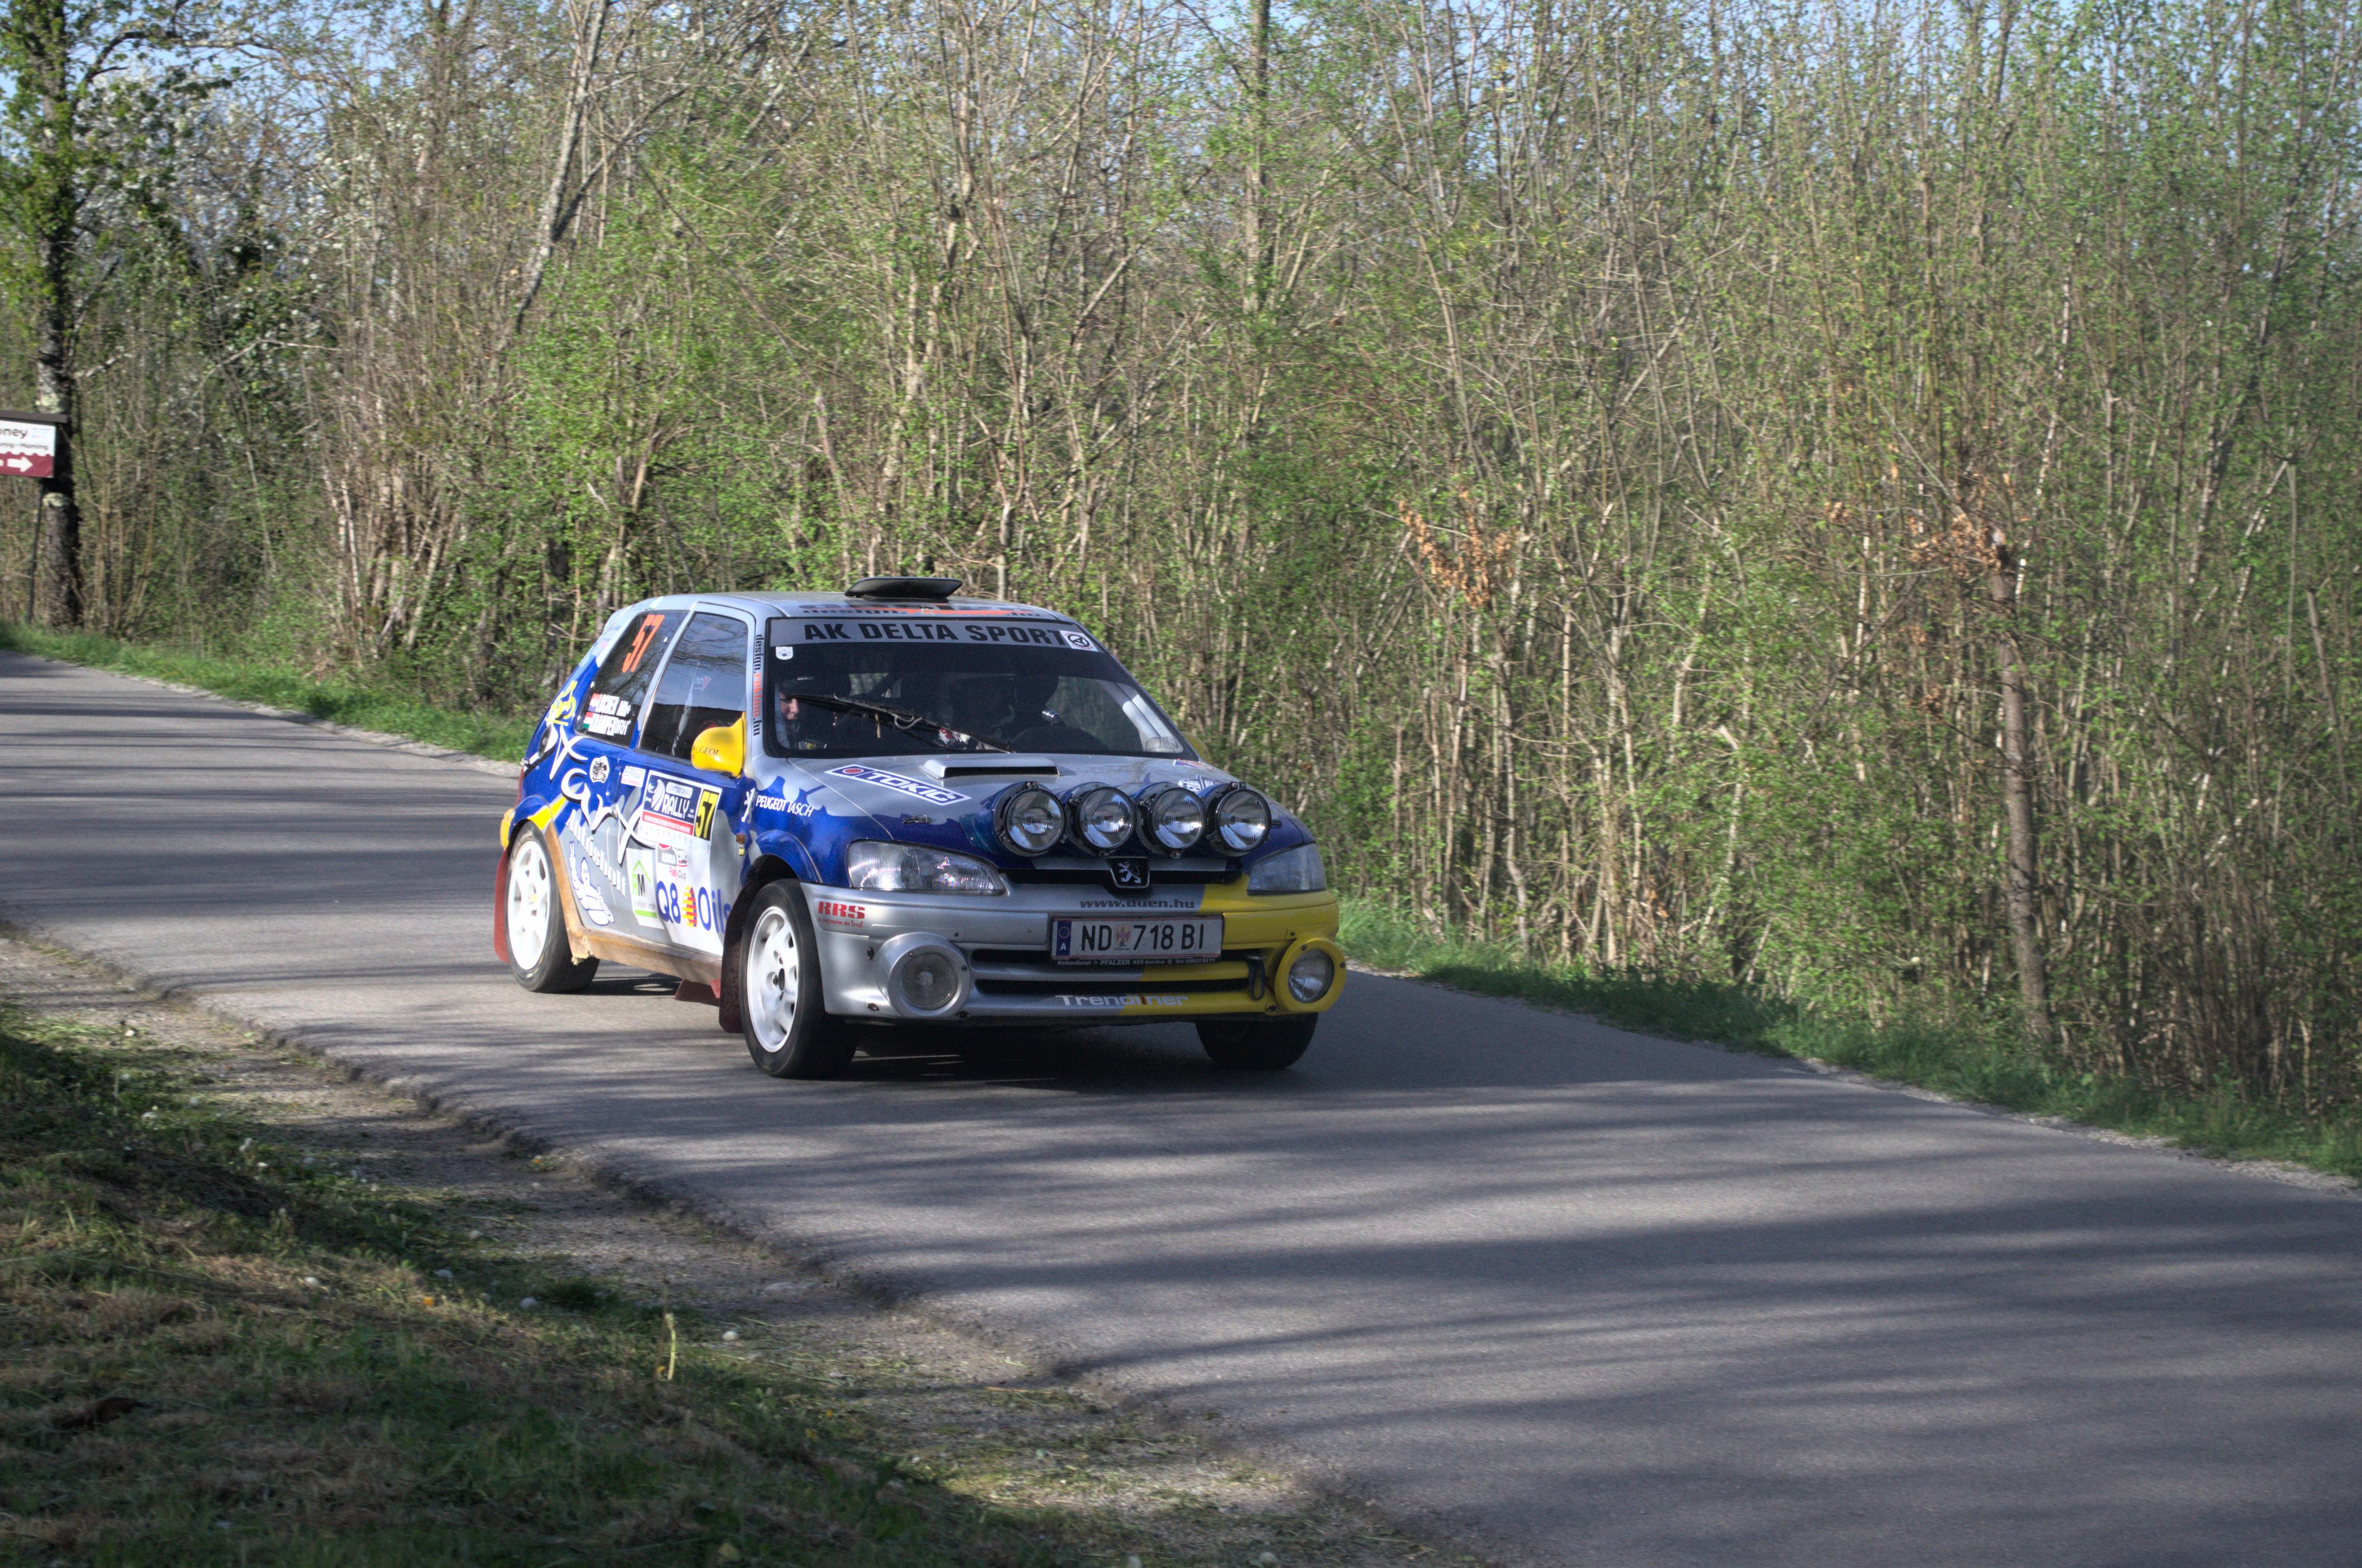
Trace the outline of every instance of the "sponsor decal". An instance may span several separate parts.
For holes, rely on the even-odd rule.
[[[641,801],[641,814],[687,832],[694,830],[698,822],[700,789],[695,783],[661,774],[651,774],[646,778]]]
[[[581,728],[587,733],[611,737],[624,735],[630,728],[633,705],[629,700],[607,693],[593,693],[589,700],[588,712],[581,722]]]
[[[966,795],[920,780],[863,765],[854,764],[828,770],[832,776],[844,777],[904,794],[937,805],[948,806],[968,800]]]
[[[879,621],[831,619],[799,622],[799,641],[809,643],[935,643],[1033,646],[1091,650],[1097,646],[1082,632],[1048,625],[935,620]],[[782,657],[791,657],[789,650],[782,650]]]
[[[626,873],[632,912],[635,918],[646,923],[657,923],[659,919],[655,889],[657,881],[653,855],[648,851],[635,848],[626,852]]]
[[[816,814],[817,807],[804,801],[788,800],[782,788],[778,792],[755,795],[752,799],[752,805],[757,810],[778,812],[796,817],[809,817]]]
[[[1120,1009],[1130,1006],[1159,1006],[1176,1007],[1186,1005],[1188,999],[1185,995],[1131,993],[1117,995],[1082,995],[1062,994],[1054,998],[1055,1001],[1067,1008],[1103,1009]]]
[[[610,759],[604,756],[593,758],[589,770],[589,780],[594,784],[604,784],[610,777]]]
[[[578,848],[569,853],[568,862],[576,906],[583,917],[594,925],[604,927],[613,924],[613,917],[602,894],[596,885],[591,863]]]
[[[858,931],[866,925],[866,906],[835,900],[815,900],[815,911],[821,924],[829,929],[843,931]]]
[[[660,878],[654,889],[657,915],[666,925],[717,934],[725,929],[731,905],[723,902],[709,890],[682,880]]]
[[[620,782],[623,787],[629,788],[641,784],[645,777],[645,768],[633,765],[623,769],[620,775]]]
[[[1120,899],[1081,899],[1077,900],[1079,907],[1086,910],[1145,911],[1163,910],[1196,911],[1201,907],[1202,898],[1198,893],[1184,895]]]

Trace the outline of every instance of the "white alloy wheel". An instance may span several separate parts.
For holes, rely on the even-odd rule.
[[[528,826],[520,826],[512,845],[499,917],[508,944],[513,975],[523,988],[537,993],[579,992],[590,985],[600,963],[596,957],[574,958],[562,913],[557,877],[541,833]]]
[[[513,961],[520,970],[530,970],[537,966],[558,922],[555,920],[556,894],[549,858],[538,835],[529,830],[521,834],[510,866],[506,897],[507,936]]]
[[[801,960],[795,927],[784,907],[762,909],[749,934],[745,963],[745,1010],[747,1028],[766,1053],[783,1051],[794,1030],[800,989]]]
[[[783,878],[765,884],[753,895],[744,934],[724,963],[723,972],[736,988],[740,1027],[751,1057],[761,1071],[776,1078],[813,1079],[834,1077],[844,1071],[858,1049],[854,1028],[826,1012],[819,947],[800,882]]]

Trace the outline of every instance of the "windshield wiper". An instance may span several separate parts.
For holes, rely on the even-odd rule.
[[[913,734],[948,749],[950,745],[940,738],[946,734],[971,745],[1006,753],[1014,748],[992,737],[957,730],[928,715],[861,699],[797,691],[783,693],[783,701],[805,702],[884,719],[902,733]]]

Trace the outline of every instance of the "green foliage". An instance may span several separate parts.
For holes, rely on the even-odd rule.
[[[80,259],[131,281],[83,329],[125,367],[88,439],[93,604],[105,630],[398,688],[447,706],[530,709],[617,605],[670,589],[833,584],[873,570],[927,569],[1081,613],[1149,680],[1207,753],[1303,808],[1342,880],[1541,961],[1737,982],[1796,1006],[1891,1018],[1926,1005],[1978,1014],[2020,990],[2004,910],[1999,684],[2023,664],[2038,834],[2036,932],[2069,1065],[2146,1090],[2191,1092],[2223,1078],[2321,1110],[2362,1099],[2362,911],[2352,894],[2362,549],[2362,52],[2336,7],[2292,0],[2231,15],[2191,5],[1723,15],[1660,4],[1484,10],[1315,2],[1282,16],[1260,76],[1242,17],[1112,19],[884,7],[790,39],[639,16],[585,76],[557,9],[400,13],[304,47],[301,94],[226,93],[177,137],[164,222]],[[317,101],[298,166],[258,104]],[[23,581],[22,529],[0,523],[0,593]]]
[[[259,703],[360,729],[393,734],[455,750],[506,760],[520,758],[545,702],[536,699],[509,709],[458,711],[427,703],[397,689],[348,680],[323,681],[307,679],[275,662],[239,659],[151,645],[127,643],[93,634],[60,634],[0,620],[0,647],[199,688],[241,701]]]
[[[2261,1099],[2227,1080],[2174,1092],[2152,1088],[2082,1067],[2063,1052],[2027,1041],[2011,1019],[1928,1002],[1872,1016],[1862,1011],[1805,1007],[1757,987],[1637,969],[1607,970],[1535,963],[1505,945],[1429,932],[1399,909],[1356,899],[1345,906],[1340,941],[1355,962],[1406,972],[1456,988],[1588,1015],[1634,1030],[1828,1064],[1980,1104],[2155,1139],[2211,1154],[2304,1165],[2333,1175],[2362,1178],[2362,1116],[2350,1106],[2312,1113],[2301,1102]]]

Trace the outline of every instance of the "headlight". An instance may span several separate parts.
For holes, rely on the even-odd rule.
[[[975,857],[923,845],[862,841],[852,845],[848,856],[849,886],[860,890],[994,895],[1006,893],[1006,885],[996,868]]]
[[[1109,786],[1089,786],[1070,797],[1069,806],[1073,835],[1087,847],[1104,855],[1122,846],[1132,835],[1136,815],[1131,802],[1120,792]]]
[[[1247,886],[1249,893],[1299,893],[1326,891],[1325,870],[1316,845],[1308,844],[1273,855],[1251,868]]]
[[[996,812],[996,831],[1001,842],[1014,853],[1037,857],[1054,848],[1065,829],[1064,809],[1056,798],[1038,785],[1021,785],[1004,797]]]
[[[1262,795],[1248,787],[1235,786],[1222,794],[1215,803],[1212,817],[1213,833],[1223,846],[1234,852],[1251,852],[1266,839],[1271,826],[1271,807]]]
[[[1177,855],[1198,844],[1206,830],[1205,804],[1190,790],[1176,785],[1165,785],[1152,790],[1141,799],[1142,836],[1157,847]]]

